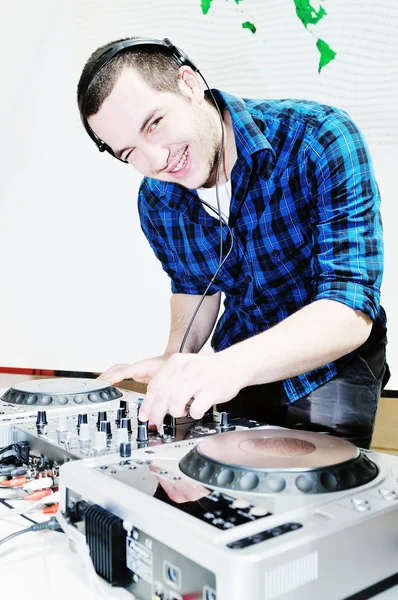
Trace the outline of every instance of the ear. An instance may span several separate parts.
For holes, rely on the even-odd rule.
[[[187,97],[196,100],[199,104],[203,101],[204,97],[204,92],[202,84],[200,79],[198,75],[191,67],[185,65],[180,67],[178,75],[178,85],[182,94]]]

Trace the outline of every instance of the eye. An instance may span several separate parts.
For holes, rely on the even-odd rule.
[[[129,158],[132,154],[134,152],[134,148],[132,148],[132,150],[131,148],[123,158],[123,156],[121,157],[123,161],[127,162]]]
[[[162,119],[162,117],[160,117],[156,119],[149,125],[148,130],[149,133],[152,133],[156,128]]]

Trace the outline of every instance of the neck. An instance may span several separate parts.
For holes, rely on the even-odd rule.
[[[218,181],[221,185],[230,180],[232,170],[235,164],[237,157],[237,153],[233,128],[232,121],[229,111],[225,108],[222,114],[223,120],[224,143],[222,161],[220,167]],[[203,187],[213,187],[216,183],[217,168],[219,157],[217,155],[214,169],[211,176],[207,182]],[[219,129],[220,123],[218,112],[214,111],[217,118],[217,124]],[[220,148],[221,146],[221,132],[220,134]]]
[[[224,144],[223,163],[224,169],[223,169],[226,180],[230,179],[232,170],[235,164],[237,157],[237,152],[234,133],[233,129],[232,120],[229,111],[225,109],[223,117],[224,129]]]

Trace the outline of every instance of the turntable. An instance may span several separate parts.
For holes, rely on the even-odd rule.
[[[101,456],[65,464],[60,469],[61,508],[67,517],[86,539],[97,573],[111,584],[123,586],[136,600],[182,600],[186,598],[213,600],[274,600],[350,600],[372,597],[365,594],[377,583],[395,581],[398,561],[398,457],[357,449],[348,442],[322,434],[264,426],[250,429],[238,426],[235,431],[134,448],[122,445],[120,455]],[[100,540],[105,538],[109,541],[107,546]]]
[[[80,412],[93,413],[99,410],[100,405],[106,405],[111,409],[115,409],[118,401],[133,402],[137,405],[138,394],[112,386],[108,382],[96,379],[74,378],[51,378],[25,381],[17,384],[5,391],[0,398],[0,448],[7,445],[10,441],[10,428],[15,424],[33,423],[39,411],[53,416],[61,414],[66,415],[72,415]]]
[[[287,435],[284,430],[268,430],[265,435],[263,429],[245,431],[236,431],[206,439],[192,449],[180,462],[180,467],[183,473],[205,484],[243,492],[272,493],[321,493],[339,491],[363,485],[374,479],[378,472],[375,464],[353,444],[335,437],[308,432],[296,431]]]

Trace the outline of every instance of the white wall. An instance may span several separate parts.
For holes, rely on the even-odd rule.
[[[0,366],[99,371],[116,362],[129,362],[163,351],[168,329],[169,283],[141,233],[136,212],[136,195],[139,177],[127,166],[98,153],[81,126],[75,100],[75,87],[85,60],[96,47],[119,37],[138,35],[169,38],[184,49],[199,66],[211,85],[241,95],[264,97],[309,97],[346,108],[361,127],[372,149],[383,198],[383,211],[386,233],[386,274],[382,298],[390,316],[390,361],[394,375],[388,388],[398,390],[398,312],[394,303],[397,296],[395,224],[396,211],[395,173],[398,156],[398,118],[397,113],[398,47],[397,43],[398,9],[396,0],[367,3],[362,0],[325,0],[328,15],[314,29],[314,35],[321,37],[337,51],[336,59],[317,74],[319,54],[315,47],[316,38],[297,19],[293,0],[248,0],[238,3],[214,0],[209,14],[203,16],[199,0],[63,0],[56,3],[49,0],[7,0],[0,7],[1,90],[0,101],[1,146],[0,209],[1,225]],[[247,19],[258,27],[255,35],[240,26]]]

